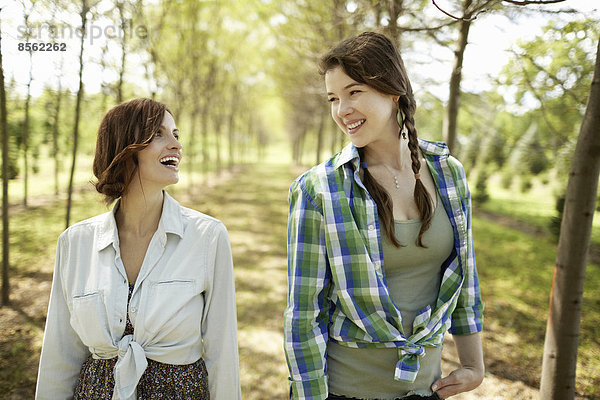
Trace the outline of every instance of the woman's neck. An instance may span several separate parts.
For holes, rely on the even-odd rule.
[[[371,143],[364,148],[364,156],[368,166],[384,165],[397,170],[401,170],[405,168],[411,168],[412,163],[410,151],[408,147],[408,141],[398,138],[392,138],[384,142],[385,141],[379,141]]]
[[[119,232],[126,232],[138,236],[145,236],[154,234],[157,228],[162,212],[162,208],[164,195],[162,191],[143,192],[140,190],[128,190],[128,192],[121,197],[120,205],[115,216]]]

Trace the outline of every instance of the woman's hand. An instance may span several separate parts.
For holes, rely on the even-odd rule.
[[[453,371],[445,378],[436,380],[432,386],[432,391],[437,391],[440,397],[445,398],[464,392],[472,390],[479,386],[483,380],[485,372],[482,347],[481,341],[479,332],[468,335],[453,335],[454,340],[461,365],[461,368]]]
[[[439,379],[433,383],[432,390],[437,391],[438,395],[444,399],[445,399],[460,393],[472,390],[479,386],[483,380],[484,376],[484,371],[469,367],[462,367],[452,372],[446,377],[442,379]]]

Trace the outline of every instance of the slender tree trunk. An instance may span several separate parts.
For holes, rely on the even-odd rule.
[[[329,122],[327,128],[329,129],[326,129],[330,132],[331,138],[331,144],[330,142],[331,150],[331,154],[335,154],[337,149],[337,137],[340,133],[336,126],[332,130],[332,124],[333,123]]]
[[[200,116],[201,120],[201,143],[202,165],[201,169],[202,173],[202,181],[206,183],[208,179],[208,167],[209,163],[208,144],[208,103],[209,99],[205,99],[201,114]]]
[[[328,117],[328,113],[324,112],[321,112],[319,119],[319,125],[317,133],[316,157],[316,165],[320,164],[321,153],[321,149],[323,145],[323,139],[325,127],[326,120]]]
[[[84,90],[82,78],[83,74],[83,56],[84,50],[85,36],[83,33],[81,36],[79,62],[79,88],[77,93],[76,102],[75,118],[73,132],[73,140],[72,163],[70,174],[68,190],[68,195],[66,215],[66,227],[68,228],[70,224],[70,215],[72,204],[72,199],[74,175],[75,170],[79,136],[79,123],[81,106]],[[81,15],[82,27],[81,25],[82,32],[85,32],[87,20],[87,15],[88,9],[87,0],[82,0],[82,8]]]
[[[444,139],[451,152],[454,150],[456,138],[457,124],[457,120],[460,104],[460,97],[461,93],[460,86],[462,75],[462,70],[464,54],[468,41],[469,30],[471,22],[469,21],[470,15],[468,11],[472,3],[472,0],[465,0],[463,4],[463,19],[459,23],[459,33],[456,46],[453,69],[452,74],[450,79],[448,104],[446,110],[443,123],[443,133]]]
[[[23,159],[24,167],[24,178],[23,185],[24,183],[23,191],[24,195],[23,200],[23,205],[27,207],[28,194],[29,172],[29,123],[30,121],[29,114],[31,99],[31,85],[33,77],[32,74],[32,58],[33,52],[30,50],[29,57],[29,77],[28,81],[24,113],[24,120],[22,138],[24,155]],[[24,18],[27,24],[28,18]]]
[[[7,127],[7,115],[4,73],[2,64],[1,33],[1,24],[0,27],[0,132],[2,136],[2,296],[2,300],[0,306],[8,305],[10,303],[9,266],[9,220],[8,197],[9,175],[9,135]],[[0,9],[0,18],[1,16],[1,7]]]
[[[176,3],[170,1],[160,1],[161,14],[157,16],[154,16],[151,20],[152,22],[156,21],[156,23],[150,26],[146,36],[142,41],[142,45],[150,57],[149,62],[144,63],[145,77],[148,84],[148,90],[151,99],[156,100],[157,89],[158,82],[156,79],[156,69],[160,61],[156,47],[152,44],[152,37],[156,38],[160,38],[166,17],[169,11],[169,7]],[[144,9],[145,5],[143,0],[137,0],[135,4],[135,12],[138,20],[140,21],[141,25],[147,26],[149,25],[144,16]]]
[[[343,15],[346,5],[344,0],[334,0],[333,3],[334,10],[333,11],[333,20],[335,28],[336,36],[338,41],[345,39],[345,19]]]
[[[191,112],[191,117],[190,126],[191,130],[189,134],[189,149],[186,153],[189,175],[189,193],[194,193],[194,180],[193,180],[195,169],[195,145],[197,129],[197,122],[198,114],[195,109]]]
[[[585,114],[576,146],[569,177],[554,274],[545,340],[540,391],[540,398],[554,400],[573,399],[575,395],[575,384],[577,353],[579,338],[580,318],[587,256],[595,207],[600,169],[600,136],[597,132],[600,128],[600,42],[599,40],[593,79]]]
[[[125,68],[126,68],[127,42],[128,30],[126,30],[126,21],[124,13],[124,3],[120,1],[117,1],[116,6],[118,10],[120,19],[123,36],[121,40],[121,63],[119,71],[119,78],[117,86],[117,103],[123,103],[123,87]]]
[[[54,179],[55,195],[59,195],[59,169],[60,171],[59,152],[58,140],[59,132],[59,119],[62,97],[62,79],[59,77],[55,111],[53,118],[52,143],[52,148],[54,163]]]
[[[213,119],[216,138],[216,149],[215,147],[216,155],[216,169],[217,175],[220,175],[222,171],[222,158],[221,154],[222,150],[222,119],[219,111],[219,116]]]
[[[401,32],[397,21],[403,10],[403,0],[388,0],[389,4],[389,12],[390,20],[387,29],[392,40],[397,48],[401,47],[400,46],[400,36]]]
[[[237,85],[234,85],[232,92],[232,100],[229,111],[228,126],[227,130],[228,132],[228,166],[230,170],[233,168],[235,157],[234,153],[235,151],[235,133],[234,135],[235,127],[235,116],[237,105]]]

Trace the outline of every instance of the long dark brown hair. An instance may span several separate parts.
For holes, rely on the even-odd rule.
[[[137,170],[138,162],[137,153],[147,147],[153,138],[155,133],[160,129],[165,112],[172,114],[164,104],[147,98],[139,98],[118,105],[109,110],[102,119],[98,132],[96,150],[93,165],[93,172],[98,180],[95,184],[96,190],[103,195],[107,206],[123,195]]]
[[[418,139],[414,121],[414,116],[416,109],[416,103],[403,61],[399,53],[391,41],[384,35],[373,32],[365,32],[357,36],[345,40],[341,42],[321,58],[320,67],[321,75],[334,68],[341,67],[346,74],[356,82],[367,85],[382,93],[399,97],[398,106],[403,115],[403,124],[399,127],[398,136],[406,128],[408,139],[408,145],[411,155],[412,167],[416,180],[414,191],[414,198],[419,211],[422,224],[417,239],[417,245],[423,247],[422,236],[431,224],[433,206],[432,201],[419,176],[420,167]],[[397,247],[402,247],[401,243],[396,239],[394,229],[393,206],[391,198],[387,192],[373,177],[369,172],[367,168],[363,168],[364,184],[377,205],[378,213],[382,221],[384,230],[392,243]],[[364,160],[364,149],[359,149],[360,157]]]

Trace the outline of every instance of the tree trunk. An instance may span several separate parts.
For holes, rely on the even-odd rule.
[[[403,9],[403,0],[389,0],[389,6],[388,10],[390,19],[387,29],[392,40],[396,48],[400,48],[400,36],[401,32],[398,23],[398,19],[402,13]]]
[[[25,103],[23,131],[22,135],[24,171],[23,191],[24,195],[23,200],[23,205],[27,207],[29,175],[29,156],[28,152],[29,148],[29,112],[31,100],[31,84],[33,79],[32,72],[32,58],[33,52],[30,50],[29,57],[29,76]],[[25,20],[27,25],[28,18],[26,16]]]
[[[222,146],[222,115],[220,110],[213,120],[216,138],[216,144],[215,142],[216,148],[215,147],[216,155],[216,169],[217,175],[221,176],[220,175],[222,171],[222,160],[221,156]]]
[[[190,128],[189,139],[189,148],[186,152],[186,161],[188,168],[189,174],[189,178],[188,193],[194,193],[194,186],[193,181],[195,169],[195,145],[197,128],[197,124],[198,112],[194,109],[191,114]]]
[[[205,184],[208,180],[208,168],[209,164],[208,143],[208,122],[209,116],[208,103],[209,99],[205,99],[201,114],[200,116],[201,120],[201,141],[202,167],[201,165],[202,180]]]
[[[341,0],[333,0],[333,21],[335,29],[337,40],[338,41],[344,40],[346,35],[345,30],[345,20],[343,15],[346,6],[345,1]]]
[[[235,136],[234,132],[235,128],[235,114],[237,106],[237,101],[236,101],[238,93],[237,86],[238,85],[234,85],[232,92],[232,99],[229,111],[228,126],[227,130],[228,134],[228,166],[230,170],[233,168],[235,157],[234,153],[235,151]]]
[[[68,195],[66,215],[66,227],[68,228],[70,224],[70,215],[72,204],[72,198],[74,175],[76,164],[76,158],[78,146],[79,132],[79,123],[81,106],[84,89],[82,78],[83,74],[83,55],[84,51],[85,35],[81,34],[79,64],[79,87],[76,99],[75,122],[74,120],[73,140],[72,163],[70,174],[68,190]],[[81,14],[82,28],[81,26],[82,32],[85,32],[87,19],[86,17],[88,10],[87,0],[82,0],[82,9]]]
[[[585,277],[586,261],[596,200],[600,167],[600,136],[598,132],[600,125],[600,41],[599,41],[592,85],[573,159],[568,183],[552,287],[544,349],[540,393],[540,398],[556,400],[573,399],[575,395],[575,385],[576,367],[582,297]]]
[[[320,164],[321,152],[321,148],[323,145],[323,139],[325,127],[326,120],[328,117],[328,113],[326,112],[321,112],[319,119],[319,125],[317,133],[316,159],[316,165]],[[325,108],[322,109],[326,110]]]
[[[9,296],[10,291],[9,278],[9,221],[8,198],[9,172],[9,135],[7,127],[7,120],[6,97],[4,81],[4,74],[2,65],[1,32],[0,26],[0,132],[2,136],[2,296],[2,300],[0,306],[8,305],[10,301]]]
[[[443,124],[443,137],[451,152],[454,150],[456,137],[458,112],[460,105],[460,85],[461,81],[464,52],[468,42],[468,35],[471,22],[467,20],[471,17],[468,11],[473,0],[465,0],[463,4],[463,19],[459,23],[459,33],[455,52],[454,65],[450,81],[449,90],[449,97]]]
[[[62,98],[62,80],[63,79],[59,78],[58,85],[56,103],[55,113],[53,117],[52,144],[53,155],[54,163],[54,179],[55,195],[59,195],[59,172],[60,168],[59,153],[58,139],[59,127],[59,120],[60,110]]]
[[[124,75],[126,66],[127,44],[128,33],[126,25],[126,21],[124,13],[124,3],[121,1],[117,1],[116,6],[118,10],[120,19],[121,28],[123,32],[123,36],[121,40],[121,63],[119,71],[119,78],[117,86],[117,103],[123,103],[123,89]],[[132,29],[131,25],[129,28]]]

